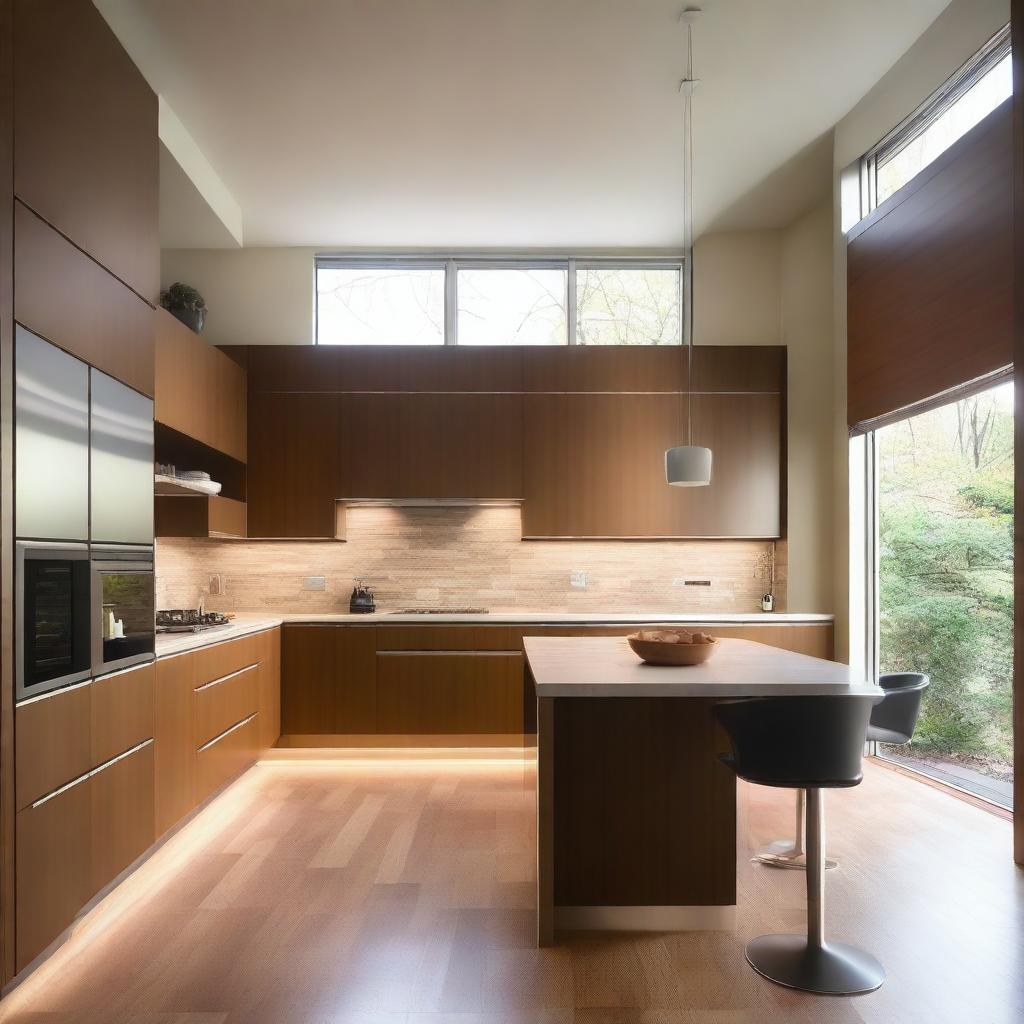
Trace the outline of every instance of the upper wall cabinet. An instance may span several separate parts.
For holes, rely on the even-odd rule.
[[[425,498],[429,499],[518,498],[522,496],[522,404],[520,395],[497,393],[345,394],[341,400],[341,458],[338,496],[348,498]]]
[[[248,506],[248,536],[263,538],[333,539],[336,534],[336,499],[339,495],[339,398],[331,395],[275,394],[255,393],[251,395],[250,415],[249,457],[247,480]]]
[[[521,498],[524,537],[780,537],[784,518],[783,479],[785,348],[773,347],[697,347],[691,355],[679,346],[471,348],[251,348],[246,352],[250,383],[249,536],[334,537],[334,498],[436,499]],[[671,488],[664,479],[664,450],[685,440],[689,400],[695,442],[713,447],[714,469],[710,488]]]
[[[91,0],[14,0],[14,121],[15,193],[23,202],[152,305],[157,302],[159,287],[158,200],[158,101]]]
[[[15,318],[26,327],[88,363],[150,397],[154,392],[154,310],[133,292],[20,203],[15,202]]]
[[[233,360],[208,344],[163,308],[156,310],[156,389],[155,420],[241,462],[246,461],[246,372]]]

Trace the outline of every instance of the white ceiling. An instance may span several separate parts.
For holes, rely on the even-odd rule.
[[[685,64],[681,0],[190,0],[95,0],[155,89],[165,97],[242,209],[245,245],[313,245],[343,248],[674,248],[681,243],[682,100],[677,89]],[[694,100],[696,230],[781,227],[829,192],[832,149],[824,136],[944,9],[949,0],[708,0],[695,33],[695,72],[702,82]],[[216,232],[180,196],[168,195],[167,245],[210,245]],[[169,170],[166,189],[183,186]]]

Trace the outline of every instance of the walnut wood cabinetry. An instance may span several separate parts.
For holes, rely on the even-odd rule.
[[[150,664],[117,673],[27,702],[16,709],[17,813],[16,819],[17,919],[17,965],[20,970],[68,926],[82,906],[144,852],[154,839],[154,666]]]
[[[386,737],[386,743],[436,743],[471,746],[522,741],[524,734],[535,731],[535,698],[522,653],[524,636],[623,636],[640,628],[658,626],[657,621],[645,624],[594,625],[586,624],[539,625],[415,624],[286,624],[282,630],[282,743],[287,746],[364,744],[366,736]],[[823,658],[833,657],[833,625],[825,620],[819,623],[691,624],[720,636],[740,637]]]
[[[17,969],[23,968],[70,925],[80,910],[193,808],[252,764],[262,748],[277,741],[279,714],[279,630],[273,629],[110,675],[24,703],[16,709],[18,782],[16,823],[17,897]]]
[[[156,537],[221,537],[244,538],[247,534],[247,503],[220,495],[203,497],[159,495],[155,497],[154,513],[155,533]]]
[[[78,912],[92,896],[91,833],[92,811],[91,791],[88,777],[42,804],[25,808],[16,815],[16,846],[15,850],[17,889],[16,940],[16,969],[20,970],[29,963],[72,922]]]
[[[335,396],[251,393],[249,402],[248,533],[250,537],[269,537],[333,539],[337,533],[335,499],[339,497],[340,399]],[[374,429],[381,429],[383,424],[374,424]]]
[[[376,732],[376,629],[371,626],[342,627],[315,625],[285,625],[282,629],[281,652],[281,732],[292,735],[355,734]]]
[[[524,731],[522,657],[519,651],[378,652],[376,671],[377,695],[377,731],[383,734],[435,735],[520,734]]]
[[[89,779],[92,812],[91,829],[91,892],[98,892],[140,856],[154,842],[154,744],[150,741],[146,745],[111,763]]]
[[[233,360],[209,344],[164,309],[156,310],[156,375],[155,420],[241,462],[245,462],[247,453],[246,422],[246,372]]]
[[[341,463],[336,496],[362,498],[517,498],[522,496],[522,402],[515,394],[425,393],[344,395],[341,400]]]
[[[249,535],[256,537],[331,538],[337,535],[335,499],[522,498],[524,537],[777,537],[783,529],[783,423],[786,368],[785,349],[777,347],[697,348],[693,356],[694,393],[690,399],[694,442],[713,446],[715,465],[710,488],[672,489],[664,481],[664,451],[687,438],[687,352],[679,347],[539,347],[444,350],[273,347],[246,349],[250,386],[249,475]]]
[[[158,204],[159,158],[157,98],[94,5],[80,0],[14,0],[14,190],[18,198],[152,305],[157,302],[159,282]],[[57,268],[51,268],[50,299],[60,290],[61,304],[73,308]]]
[[[124,285],[20,203],[15,203],[15,316],[24,326],[69,352],[145,394],[154,395],[154,310]]]
[[[194,783],[193,708],[196,663],[194,656],[183,654],[158,660],[156,666],[155,765],[155,829],[157,837],[162,835],[191,810]]]

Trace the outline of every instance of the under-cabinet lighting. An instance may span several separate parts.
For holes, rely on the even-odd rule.
[[[350,507],[423,507],[427,508],[448,507],[518,507],[522,505],[522,499],[518,498],[338,498],[338,503]]]

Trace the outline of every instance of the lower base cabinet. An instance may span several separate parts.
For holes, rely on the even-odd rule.
[[[517,652],[387,652],[377,654],[377,731],[386,734],[429,734],[470,735],[521,734],[523,730],[523,677],[522,656]]]
[[[660,625],[655,621],[641,625],[557,624],[532,626],[496,623],[492,625],[441,624],[286,624],[281,631],[282,732],[285,746],[371,745],[373,736],[385,737],[387,743],[478,746],[523,742],[536,731],[536,702],[523,651],[523,639],[530,636],[619,636]],[[720,636],[737,637],[827,659],[833,657],[833,627],[831,622],[792,623],[767,621],[724,626],[689,624],[692,629],[705,628]]]
[[[145,746],[114,762],[90,778],[91,820],[91,896],[102,889],[147,850],[154,840],[154,744],[150,741]]]
[[[154,842],[196,806],[246,770],[280,735],[280,629],[276,629],[186,653],[51,694],[16,709],[15,730],[18,812],[15,819],[16,927],[16,970],[21,971],[71,925],[83,907],[149,849]]]
[[[73,921],[79,910],[94,895],[90,848],[92,805],[90,780],[86,779],[38,805],[26,807],[16,816],[16,966],[19,971],[28,964]]]
[[[150,741],[55,794],[21,810],[16,817],[17,916],[17,967],[20,971],[70,925],[82,907],[147,850],[154,840],[154,744]]]
[[[260,750],[259,731],[259,714],[255,711],[252,715],[197,750],[195,773],[195,803],[200,803],[223,786],[246,770],[258,758]]]

